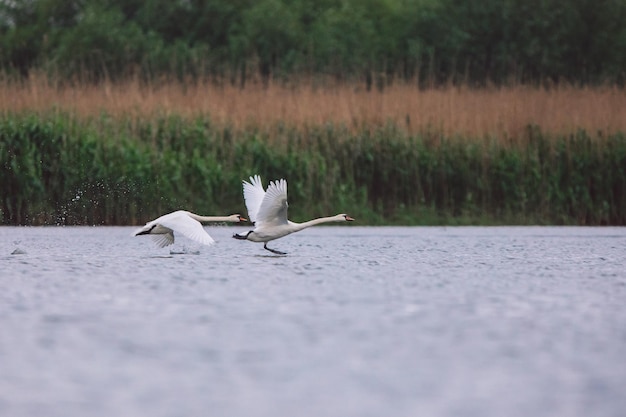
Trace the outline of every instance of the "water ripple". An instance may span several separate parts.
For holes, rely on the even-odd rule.
[[[288,256],[271,255],[259,244],[231,239],[232,227],[220,227],[210,230],[218,245],[203,248],[179,241],[173,249],[159,249],[143,240],[130,237],[131,227],[36,227],[32,228],[2,228],[0,287],[0,414],[14,416],[205,415],[252,416],[417,416],[619,416],[625,408],[626,369],[621,364],[626,354],[626,279],[625,228],[568,228],[518,227],[420,228],[318,227],[277,241]]]

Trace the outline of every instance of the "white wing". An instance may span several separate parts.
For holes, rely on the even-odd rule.
[[[250,182],[243,181],[243,190],[244,198],[248,213],[249,220],[253,223],[257,221],[258,212],[265,197],[266,193],[263,188],[261,179],[259,175],[255,175],[254,177],[250,177]]]
[[[262,202],[256,214],[256,225],[282,225],[288,223],[287,215],[288,210],[287,193],[287,183],[285,179],[281,179],[276,181],[270,182]]]
[[[150,235],[155,243],[159,248],[162,248],[170,245],[174,243],[174,236],[172,232],[170,231],[169,233],[161,234],[152,234]]]
[[[160,225],[183,235],[188,238],[205,245],[211,245],[216,242],[211,237],[204,229],[201,223],[193,219],[187,214],[183,212],[172,213],[172,215],[165,216],[158,221]],[[171,241],[169,244],[173,243],[173,235]],[[167,237],[165,239],[169,241]],[[167,234],[163,236],[168,236]]]

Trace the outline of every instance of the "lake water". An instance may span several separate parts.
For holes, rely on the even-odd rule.
[[[181,237],[171,249],[158,249],[148,236],[132,237],[133,227],[0,227],[0,416],[86,417],[91,416],[367,417],[452,416],[500,417],[531,416],[625,416],[626,405],[626,228],[486,227],[440,228],[402,227],[315,227],[268,244],[290,254],[276,257],[259,244],[230,238],[233,232],[244,232],[247,226],[206,227],[218,244],[203,248]]]

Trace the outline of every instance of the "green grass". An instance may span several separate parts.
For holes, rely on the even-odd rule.
[[[592,135],[584,131],[566,135],[547,135],[536,127],[530,127],[515,141],[494,137],[449,137],[433,133],[409,134],[393,125],[356,130],[330,124],[301,128],[282,125],[269,129],[233,129],[212,124],[208,118],[187,119],[175,116],[146,116],[77,118],[62,112],[4,112],[0,117],[0,224],[23,225],[58,224],[139,224],[171,210],[183,208],[203,214],[246,214],[241,191],[241,181],[258,172],[266,182],[283,177],[289,181],[290,217],[296,221],[345,212],[364,225],[414,225],[535,224],[626,225],[626,134]]]

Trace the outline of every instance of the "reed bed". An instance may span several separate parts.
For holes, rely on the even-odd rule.
[[[34,74],[20,82],[0,80],[0,224],[138,224],[172,209],[183,208],[209,214],[244,213],[240,181],[257,172],[267,179],[288,178],[290,188],[291,214],[297,220],[346,211],[366,224],[626,224],[626,95],[622,89],[561,86],[543,89],[522,86],[478,89],[455,87],[421,90],[411,84],[395,84],[370,93],[346,84],[303,82],[295,85],[253,84],[241,90],[227,83],[189,83],[165,82],[145,84],[133,79],[122,83],[80,84],[57,81]]]
[[[207,117],[111,115],[104,113],[92,117],[56,110],[47,112],[21,110],[0,113],[0,224],[138,224],[171,210],[183,208],[206,214],[244,213],[240,181],[258,172],[266,179],[288,178],[291,216],[296,221],[345,211],[358,218],[362,224],[583,224],[587,225],[626,224],[626,137],[624,133],[591,134],[582,129],[570,134],[547,133],[537,127],[529,127],[514,141],[426,132],[412,134],[390,122],[382,126],[350,127],[328,123],[303,128],[286,126],[268,131],[253,128],[240,130],[212,123]]]
[[[306,81],[293,85],[250,83],[243,90],[228,83],[163,81],[147,84],[135,79],[117,83],[105,82],[98,84],[70,83],[51,80],[44,76],[33,74],[22,82],[0,80],[0,112],[47,112],[53,109],[72,114],[79,118],[88,118],[104,113],[114,118],[133,116],[140,118],[175,115],[191,120],[198,117],[210,118],[212,123],[241,131],[253,128],[267,131],[281,125],[304,129],[325,124],[344,126],[353,132],[392,124],[409,134],[433,132],[446,136],[458,135],[470,138],[494,137],[507,141],[520,139],[529,125],[540,126],[543,132],[554,134],[572,134],[579,130],[608,133],[626,132],[626,91],[615,87],[576,88],[572,86],[554,86],[548,89],[522,86],[474,89],[466,87],[452,86],[424,90],[416,87],[416,83],[397,83],[376,91],[368,91],[349,84]]]

